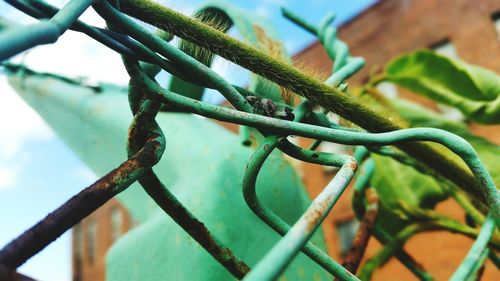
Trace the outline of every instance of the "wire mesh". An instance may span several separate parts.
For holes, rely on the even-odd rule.
[[[396,237],[391,237],[374,223],[378,207],[378,196],[367,184],[373,172],[373,161],[367,160],[363,166],[365,172],[357,178],[353,205],[357,216],[362,222],[353,247],[342,266],[308,240],[332,208],[354,176],[357,169],[369,156],[370,152],[385,154],[420,171],[449,179],[486,204],[490,211],[469,253],[452,277],[452,280],[467,280],[476,274],[488,255],[496,260],[488,245],[496,227],[500,222],[500,202],[495,184],[471,145],[460,137],[442,130],[430,128],[402,129],[356,102],[346,93],[347,85],[344,81],[364,67],[364,59],[350,55],[348,46],[336,36],[336,29],[330,25],[336,16],[332,14],[326,16],[318,28],[306,22],[289,11],[283,10],[284,16],[316,36],[324,46],[330,58],[334,61],[332,75],[322,83],[248,45],[237,41],[200,21],[189,18],[167,8],[145,0],[110,3],[106,1],[72,0],[60,10],[38,0],[7,0],[9,4],[41,21],[37,24],[21,27],[12,27],[0,33],[0,60],[4,61],[12,56],[37,45],[53,43],[68,29],[82,32],[123,56],[123,61],[131,79],[128,98],[134,118],[129,130],[127,151],[129,159],[90,186],[83,190],[7,245],[0,252],[0,277],[17,268],[93,211],[137,181],[158,205],[198,243],[236,278],[248,280],[275,280],[281,275],[300,250],[339,280],[369,279],[373,271],[393,255],[420,279],[429,280],[433,278],[400,245],[416,233],[442,227],[431,223],[410,225]],[[252,269],[219,239],[178,200],[158,178],[152,168],[161,158],[165,149],[165,137],[154,118],[163,107],[189,112],[210,118],[256,128],[264,137],[248,162],[242,185],[243,196],[249,207],[258,217],[283,237]],[[300,161],[339,167],[339,171],[299,219],[291,227],[261,202],[256,193],[256,179],[265,161],[275,148]],[[267,112],[266,117],[257,113],[246,97],[259,95],[232,85],[197,59],[170,45],[167,41],[134,22],[126,14],[154,25],[169,33],[178,36],[236,63],[302,96],[300,105],[293,108],[294,119],[290,121],[272,116],[274,112]],[[162,69],[186,81],[201,86],[215,89],[222,93],[235,109],[204,103],[160,87],[145,70],[152,65]],[[435,142],[446,146],[466,163],[473,175],[442,159],[439,154],[419,141]],[[387,247],[356,276],[357,270],[368,240],[372,234]],[[325,122],[324,113],[313,112],[313,104],[317,104],[363,127],[366,131],[358,131]],[[359,146],[354,157],[314,151],[321,141]],[[77,19],[91,5],[107,22],[109,29],[94,28]],[[311,149],[301,148],[289,142],[285,137],[295,135],[317,140]],[[396,145],[415,159],[383,149],[386,145]],[[3,65],[10,72],[21,72],[27,70],[8,64]],[[310,125],[303,122],[313,114],[323,115]],[[140,65],[139,61],[151,64],[146,66]]]

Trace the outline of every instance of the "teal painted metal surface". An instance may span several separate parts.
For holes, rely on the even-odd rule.
[[[108,256],[108,280],[137,279],[156,280],[166,276],[182,279],[204,280],[242,278],[253,267],[245,280],[273,280],[281,276],[287,280],[331,278],[323,269],[344,280],[358,280],[355,276],[325,254],[321,234],[309,240],[354,175],[356,164],[351,157],[321,153],[297,147],[283,138],[292,134],[316,139],[315,147],[322,141],[354,145],[377,146],[416,141],[430,141],[441,143],[463,159],[474,175],[491,213],[468,256],[453,278],[457,280],[467,279],[474,275],[489,254],[486,245],[500,220],[500,199],[495,184],[474,150],[464,139],[442,130],[427,128],[410,129],[374,134],[347,129],[329,123],[322,114],[312,112],[307,99],[295,109],[294,122],[250,113],[255,110],[246,100],[249,95],[265,97],[278,104],[284,102],[277,85],[273,84],[263,92],[267,80],[257,77],[249,90],[234,87],[214,72],[199,58],[193,58],[130,20],[106,1],[96,1],[95,8],[111,27],[111,31],[97,29],[75,20],[93,1],[72,0],[60,12],[36,0],[24,2],[11,0],[21,9],[38,18],[53,17],[30,28],[11,29],[1,34],[0,57],[8,57],[31,46],[54,41],[67,29],[71,27],[85,33],[111,48],[125,55],[124,62],[132,82],[129,88],[129,104],[133,115],[128,112],[124,91],[116,87],[85,88],[67,79],[19,71],[10,81],[23,96],[100,176],[120,166],[83,191],[87,195],[100,184],[126,181],[115,190],[111,189],[95,206],[85,209],[85,214],[123,190],[133,181],[138,180],[146,194],[136,184],[117,196],[141,224],[114,245]],[[87,202],[77,196],[55,211],[61,221],[71,221],[60,227],[48,217],[0,251],[0,262],[14,269],[79,220],[70,213],[77,209],[71,204]],[[350,57],[348,46],[336,37],[336,29],[330,26],[335,17],[332,13],[325,17],[318,29],[287,11],[283,11],[287,17],[318,37],[333,62],[333,75],[325,82],[346,89],[344,81],[364,66],[364,59]],[[302,161],[343,167],[311,205],[294,171],[274,148]],[[392,254],[423,280],[432,279],[409,255],[398,247],[417,232],[431,230],[436,226],[414,223],[403,230],[393,239],[375,225],[374,235],[387,245],[369,265],[382,265]],[[244,12],[220,0],[202,9],[219,13],[238,27],[243,36],[265,50],[272,37],[253,25]],[[251,134],[264,136],[256,150],[240,145],[237,137],[214,124],[186,113],[158,113],[161,103],[168,107],[256,128]],[[161,88],[145,74],[133,58],[139,58],[176,75],[170,89],[178,90],[188,85],[193,88],[182,95]],[[199,98],[203,86],[213,88],[224,95],[236,110],[203,103],[186,97]],[[369,160],[367,177],[361,177],[355,188],[354,208],[359,217],[364,211],[364,193],[372,166]],[[169,16],[206,32],[210,31],[164,9]],[[40,232],[41,227],[47,229],[44,241],[29,240],[30,233]],[[16,250],[35,242],[37,250],[30,249],[23,257],[16,256]],[[360,274],[362,279],[369,278],[375,267],[365,266]],[[360,162],[369,154],[362,149],[355,156]],[[142,155],[147,145],[152,145],[153,151]],[[235,186],[239,186],[243,177],[243,196]],[[166,132],[166,157],[161,157],[165,148],[165,138],[162,131]],[[299,123],[308,117],[311,124]],[[249,159],[248,167],[244,168],[244,159]],[[128,155],[120,152],[127,146]],[[315,83],[308,83],[310,89],[316,87]],[[134,167],[134,156],[140,161]],[[239,51],[248,50],[238,44]],[[125,175],[111,176],[124,171]],[[210,42],[202,42],[210,49]],[[249,139],[245,130],[244,141]]]

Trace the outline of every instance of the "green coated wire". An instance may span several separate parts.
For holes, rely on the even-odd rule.
[[[498,201],[498,195],[496,191],[491,187],[494,187],[494,184],[491,178],[487,173],[481,163],[478,169],[475,168],[477,155],[473,151],[473,155],[467,155],[467,152],[470,152],[470,145],[462,139],[457,143],[459,144],[463,144],[466,148],[464,150],[459,146],[454,146],[452,150],[456,152],[462,150],[462,156],[471,158],[467,161],[473,164],[468,167],[475,172],[478,177],[479,181],[483,186],[486,184],[488,192],[486,192],[486,199],[487,203],[491,208],[494,204],[496,207],[492,208],[498,210],[496,211],[494,210],[497,218],[500,211],[498,211],[500,203]],[[432,140],[439,142],[439,140],[432,139],[434,137],[431,133],[428,137]],[[238,95],[235,95],[231,97],[237,99]],[[457,144],[452,144],[453,141],[448,143],[453,145],[452,146]],[[210,69],[208,69],[207,72],[210,73]],[[440,137],[444,134],[438,134]],[[230,89],[230,85],[225,85],[228,86]],[[227,96],[228,100],[230,100]]]
[[[247,165],[242,184],[244,199],[251,210],[260,218],[279,234],[283,236],[292,228],[272,211],[261,203],[257,196],[255,187],[258,174],[267,157],[269,156],[273,149],[279,145],[279,141],[284,137],[282,136],[272,135],[265,138],[264,140],[255,151]],[[344,280],[358,280],[353,275],[310,242],[308,242],[303,249],[303,252],[335,276]],[[323,157],[308,157],[292,151],[296,146],[292,145],[287,141],[283,141],[281,147],[283,151],[293,157],[300,159],[308,158],[311,159],[317,159],[317,161],[322,161]],[[307,103],[302,103],[295,112],[295,121],[301,120],[307,112]],[[343,157],[339,157],[328,155],[326,160],[323,164],[339,166]]]
[[[222,78],[217,75],[207,67],[195,60],[185,55],[181,52],[162,41],[157,39],[154,35],[149,33],[145,30],[136,25],[121,14],[108,4],[102,2],[102,5],[96,5],[98,12],[104,17],[118,24],[130,32],[132,36],[141,41],[146,45],[156,50],[166,57],[175,62],[193,67],[203,75],[212,74],[212,77],[207,78],[214,80],[214,84],[219,86],[218,89],[228,100],[232,102],[235,107],[249,111],[252,110],[246,101],[241,102],[241,95],[229,84]]]
[[[489,249],[487,247],[488,243],[492,236],[496,228],[495,225],[495,220],[491,212],[487,217],[476,240],[465,258],[449,280],[454,281],[458,281],[467,280],[476,273],[476,272],[484,262],[488,253]]]
[[[114,15],[119,16],[117,13],[114,13]],[[108,13],[110,10],[111,9],[108,9]],[[108,6],[108,8],[109,8],[109,7]],[[172,58],[171,57],[171,59],[172,59]],[[227,86],[227,85],[226,84],[226,86]]]
[[[146,31],[140,31],[138,27],[131,21],[126,21],[126,18],[123,17],[115,10],[108,4],[98,8],[98,13],[101,7],[104,11],[116,16],[114,20],[118,19],[122,21],[118,21],[123,27],[128,28],[133,32],[136,31],[138,32],[134,34],[140,37],[141,32],[143,35]],[[334,262],[325,254],[319,253],[314,254],[315,257],[320,257],[324,260],[322,263],[324,267],[327,267],[332,274],[336,275],[336,271],[342,270],[345,271],[339,264]],[[231,92],[230,85],[226,83],[218,83],[223,85],[221,86],[223,93],[229,93],[234,96],[234,92]],[[156,40],[157,45],[162,46],[167,50],[163,53],[166,55],[172,55],[166,52],[170,50],[170,45],[166,44],[162,41]],[[178,59],[181,63],[190,64],[201,67],[202,64],[197,61],[188,58],[187,62]],[[213,73],[208,67],[206,73]],[[152,39],[156,37],[152,34],[148,34]],[[171,56],[172,61],[176,61],[175,57]],[[236,100],[230,98],[227,100]],[[236,103],[235,106],[239,106]],[[224,80],[221,78],[222,82]],[[315,250],[317,252],[320,250]]]
[[[317,258],[324,267],[328,268],[331,273],[335,275],[339,275],[340,274],[336,272],[344,270],[343,271],[347,272],[346,270],[342,268],[339,264],[332,261],[327,255],[323,253],[319,253],[319,249],[315,249],[316,253],[310,254]],[[228,84],[223,86],[228,87]],[[109,9],[108,12],[110,11]],[[195,63],[197,62],[192,62]]]
[[[35,46],[42,44],[47,44],[56,42],[61,35],[68,29],[70,28],[77,19],[94,1],[92,0],[71,0],[64,7],[49,20],[42,20],[37,23],[26,26],[8,28],[7,30],[0,33],[0,56],[0,62],[11,57],[12,56]]]
[[[459,136],[440,129],[430,128],[413,128],[384,133],[370,133],[356,132],[327,128],[306,124],[302,124],[234,110],[218,106],[199,102],[195,102],[187,98],[181,97],[171,92],[166,91],[156,85],[149,85],[161,93],[161,97],[164,102],[169,103],[194,113],[219,120],[241,124],[271,131],[276,134],[289,135],[290,134],[349,145],[367,145],[376,146],[396,144],[404,142],[415,141],[430,141],[442,144],[459,156],[467,165],[473,173],[478,181],[482,184],[482,191],[493,213],[496,221],[500,216],[500,204],[499,195],[493,180],[489,174],[472,146],[465,140]]]
[[[180,226],[211,255],[232,274],[240,280],[250,269],[243,261],[234,255],[230,249],[225,246],[217,237],[213,236],[203,223],[196,218],[162,183],[151,168],[139,181],[148,195]],[[141,82],[144,77],[148,77],[140,68],[137,62],[125,57],[124,63],[128,72],[131,77],[131,85],[129,88],[129,101],[131,109],[135,117],[129,129],[129,138],[127,147],[129,156],[134,154],[143,144],[145,136],[150,135],[150,130],[159,134],[164,138],[163,133],[154,119],[159,109],[159,103],[154,98],[155,93],[152,91]],[[157,104],[156,108],[147,106],[151,104]],[[142,94],[146,94],[145,98]]]
[[[154,25],[168,30],[177,35],[213,52],[254,72],[323,106],[349,120],[373,132],[382,132],[396,130],[401,128],[389,120],[344,94],[338,89],[326,86],[315,79],[305,75],[293,67],[277,60],[252,47],[226,35],[197,21],[183,15],[163,6],[147,0],[122,0],[122,5],[124,12],[137,18]],[[477,182],[469,171],[458,165],[455,161],[451,161],[440,152],[423,143],[414,143],[410,144],[403,143],[396,145],[410,155],[432,167],[459,185],[481,202],[485,201]]]
[[[177,49],[173,48],[161,40],[157,40],[153,34],[148,34],[146,30],[142,30],[132,22],[123,16],[108,4],[103,4],[97,8],[98,13],[102,9],[101,14],[113,21],[117,22],[139,40],[150,47],[154,48],[166,57],[173,61],[188,65],[193,68],[198,69],[202,69],[200,76],[211,74],[215,77],[215,73],[207,67],[195,60],[184,55],[186,59],[178,58],[183,55],[180,51],[176,53]],[[239,102],[241,95],[221,78],[216,76],[215,78],[212,78],[216,85],[219,84],[218,90],[236,107],[242,109],[246,109],[246,111],[251,111],[250,107],[243,103]],[[335,275],[338,270],[343,268],[341,266],[331,261],[324,261],[324,258],[328,256],[323,254],[323,266],[328,268],[331,273]],[[320,256],[318,253],[314,256]],[[211,78],[207,76],[207,80]]]
[[[332,61],[334,61],[333,65],[332,74],[326,81],[325,83],[329,85],[337,85],[343,82],[363,68],[365,64],[365,60],[360,57],[351,57],[349,51],[347,44],[341,40],[337,38],[337,29],[331,25],[336,17],[335,13],[328,13],[321,21],[318,28],[317,28],[300,17],[287,9],[281,7],[282,14],[291,21],[317,37],[324,47],[327,54]]]
[[[189,99],[168,93],[158,89],[165,101],[174,104],[187,110],[204,116],[214,118],[223,121],[228,121],[264,129],[273,130],[285,135],[289,134],[293,134],[347,144],[356,145],[386,145],[396,143],[403,141],[418,140],[429,140],[441,143],[449,148],[461,157],[466,162],[477,177],[487,176],[482,181],[491,184],[485,186],[487,196],[490,196],[490,202],[496,202],[498,194],[492,181],[481,162],[470,145],[462,145],[467,142],[461,138],[448,132],[442,130],[429,128],[423,128],[409,129],[387,133],[374,134],[335,130],[304,124],[300,124],[232,110],[199,102],[192,103]],[[495,209],[495,203],[490,208]]]

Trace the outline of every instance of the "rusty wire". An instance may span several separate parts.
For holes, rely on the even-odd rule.
[[[379,207],[379,197],[374,189],[367,189],[366,192],[367,201],[366,212],[361,220],[360,225],[355,236],[353,240],[352,245],[346,254],[343,260],[342,265],[353,274],[356,274],[356,272],[362,259],[369,240],[372,235],[372,233],[378,213]]]

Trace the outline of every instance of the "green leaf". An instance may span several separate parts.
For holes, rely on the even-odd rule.
[[[406,225],[404,212],[402,212],[400,203],[403,202],[411,207],[427,208],[431,209],[439,202],[446,199],[446,194],[433,178],[419,173],[412,168],[399,163],[391,158],[376,155],[372,155],[376,165],[375,173],[370,184],[379,192],[381,203],[381,209],[377,223],[389,232],[393,234],[399,231]],[[473,135],[465,124],[450,120],[434,112],[414,103],[399,99],[391,100],[391,105],[406,121],[412,127],[431,127],[443,129],[459,135],[464,138],[472,145],[487,168],[497,186],[500,186],[500,146],[494,144],[483,138]],[[458,158],[446,148],[439,146],[441,152],[451,158]]]
[[[484,163],[497,186],[500,186],[500,165],[497,164],[500,162],[500,146],[492,143],[485,139],[474,135],[470,132],[466,125],[462,123],[450,120],[434,112],[414,103],[398,99],[391,101],[392,106],[396,109],[403,118],[406,119],[411,127],[431,127],[443,129],[459,135],[468,141],[474,148],[478,154],[480,159]],[[451,157],[456,157],[446,149],[442,149]]]
[[[402,229],[407,224],[403,222],[406,219],[404,214],[401,210],[401,202],[412,207],[427,208],[432,209],[439,202],[447,198],[447,194],[432,177],[421,174],[411,167],[399,163],[391,158],[377,155],[370,156],[375,162],[376,167],[375,172],[370,182],[373,188],[375,188],[380,197],[381,209],[378,221],[379,224],[390,233],[394,233]]]
[[[386,67],[385,71],[387,80],[412,91],[418,94],[426,96],[438,102],[458,108],[465,115],[472,120],[481,123],[500,123],[500,76],[493,72],[458,60],[449,58],[427,50],[419,50],[419,51],[398,57],[389,63]]]

